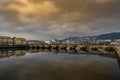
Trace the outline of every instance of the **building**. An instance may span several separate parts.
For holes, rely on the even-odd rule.
[[[120,39],[115,39],[112,41],[116,42],[120,42]]]
[[[52,45],[53,44],[59,44],[59,40],[58,39],[54,39],[50,41]]]
[[[6,36],[0,36],[0,45],[4,45],[2,46],[7,45],[13,45],[13,38]]]
[[[111,42],[110,44],[112,45],[119,46],[120,46],[120,42]]]
[[[24,38],[15,38],[17,37],[12,38],[8,36],[0,36],[0,45],[3,46],[10,46],[15,45],[13,46],[17,45],[15,46],[22,45],[26,45],[26,39]]]
[[[51,41],[45,41],[46,44],[51,44]]]
[[[45,42],[37,40],[29,40],[28,39],[27,44],[32,45],[34,45],[45,44]]]
[[[52,39],[54,40],[46,41],[44,42],[47,44],[59,44],[59,40],[57,39]]]
[[[96,44],[102,44],[106,45],[111,43],[113,41],[109,39],[104,39],[106,40],[98,40],[97,39]]]
[[[18,38],[14,37],[13,40],[14,40],[13,45],[17,45],[15,46],[20,45],[26,45],[26,39],[24,38]]]

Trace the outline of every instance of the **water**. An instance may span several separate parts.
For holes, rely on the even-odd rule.
[[[114,54],[98,54],[84,53],[80,54],[80,53],[72,52],[66,53],[68,52],[63,53],[55,52],[41,51],[43,52],[36,50],[27,50],[29,51],[23,50],[17,50],[13,51],[9,50],[3,50],[1,51],[0,52],[0,80],[120,80],[120,73],[119,58]]]

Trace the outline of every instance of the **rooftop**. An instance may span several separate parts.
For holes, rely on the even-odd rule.
[[[0,36],[0,38],[10,38],[12,37],[6,36]]]
[[[14,39],[21,40],[27,40],[24,38],[17,38],[17,37]]]

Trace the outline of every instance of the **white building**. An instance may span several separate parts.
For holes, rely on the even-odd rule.
[[[109,44],[113,45],[120,46],[120,42],[112,42]]]

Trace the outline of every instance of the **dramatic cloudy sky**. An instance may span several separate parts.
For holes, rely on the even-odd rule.
[[[21,37],[25,37],[28,39],[36,39],[45,40],[55,38],[59,38],[59,39],[72,36],[80,36],[97,35],[103,33],[116,32],[120,31],[120,0],[0,0],[0,35],[15,36]]]

